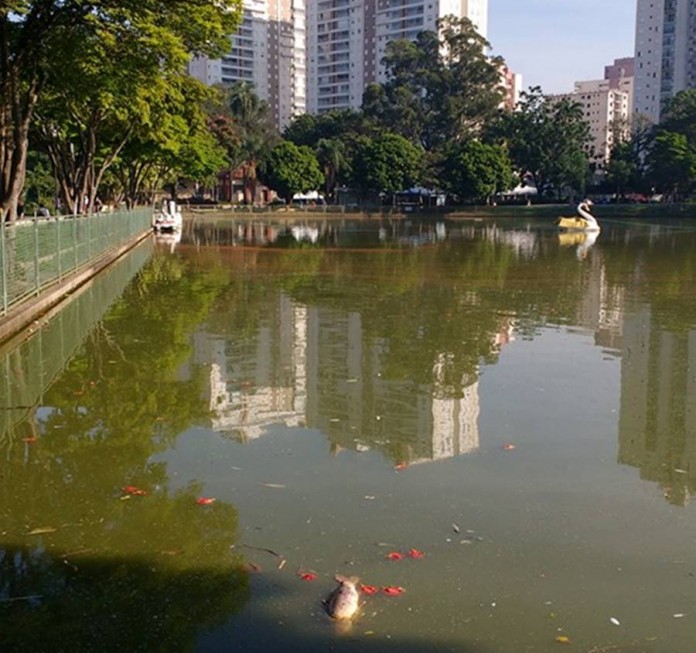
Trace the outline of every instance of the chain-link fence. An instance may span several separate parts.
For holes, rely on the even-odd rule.
[[[1,296],[0,315],[6,315],[10,307],[31,296],[38,295],[43,289],[90,262],[109,250],[118,247],[137,234],[151,228],[152,209],[148,207],[142,209],[81,217],[59,218],[54,220],[40,219],[22,220],[14,224],[0,226],[0,286]]]
[[[40,429],[37,423],[37,406],[41,405],[43,395],[84,343],[86,338],[100,328],[100,321],[111,306],[121,295],[126,287],[151,257],[153,249],[151,241],[144,241],[110,267],[108,272],[96,276],[91,283],[83,286],[63,308],[46,324],[42,324],[31,336],[16,347],[0,350],[0,461],[14,446],[22,446],[22,439],[35,437]]]

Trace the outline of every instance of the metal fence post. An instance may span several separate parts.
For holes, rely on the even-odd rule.
[[[61,279],[62,277],[62,259],[61,236],[61,227],[62,221],[58,218],[56,218],[57,240],[57,245],[58,267],[58,278]]]
[[[72,244],[74,252],[74,268],[72,269],[77,269],[78,265],[78,254],[77,231],[77,218],[73,216],[72,222],[73,226],[73,235]]]
[[[6,251],[6,243],[5,234],[6,228],[4,220],[0,224],[0,256],[2,259],[2,300],[3,314],[7,316],[8,304],[7,285],[8,271],[9,273]]]
[[[39,253],[39,220],[35,218],[34,223],[34,262],[35,284],[35,291],[38,296],[40,287]]]

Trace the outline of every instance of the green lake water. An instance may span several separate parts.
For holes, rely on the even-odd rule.
[[[551,220],[414,220],[190,221],[179,243],[168,236],[145,242],[77,294],[59,313],[36,323],[0,354],[0,651],[399,652],[521,653],[545,651],[691,653],[696,649],[696,514],[690,500],[696,489],[696,222],[606,221],[595,243],[580,234],[558,234]],[[360,577],[359,585],[372,586],[352,624],[338,627],[322,609],[337,574]]]

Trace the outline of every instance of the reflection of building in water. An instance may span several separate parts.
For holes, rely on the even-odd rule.
[[[298,305],[282,294],[267,310],[265,320],[252,338],[238,341],[206,334],[198,335],[196,341],[196,362],[210,365],[210,405],[214,429],[244,440],[260,437],[274,424],[319,428],[328,435],[333,450],[347,449],[362,450],[373,448],[383,451],[394,460],[413,462],[445,458],[476,450],[479,445],[478,425],[479,401],[476,369],[454,383],[445,380],[445,368],[451,362],[445,354],[434,365],[432,383],[419,383],[388,373],[386,358],[390,343],[367,336],[360,313],[347,314],[330,308]],[[498,334],[491,334],[491,347],[509,340],[509,330],[505,328]]]
[[[535,255],[538,248],[538,233],[530,229],[524,230],[511,230],[501,228],[494,224],[485,229],[486,238],[492,242],[505,244],[512,248],[518,257],[523,258],[531,258]]]
[[[640,468],[642,478],[660,483],[668,500],[677,505],[683,505],[696,488],[696,327],[688,332],[670,332],[658,327],[648,308],[627,319],[624,324],[625,345],[622,366],[621,414],[619,432],[619,462]]]
[[[588,278],[585,285],[582,299],[577,315],[578,323],[592,329],[595,334],[595,341],[597,345],[619,350],[621,346],[622,338],[623,313],[625,290],[623,286],[613,285],[608,282],[604,261],[601,256],[594,256],[583,262],[587,265]]]
[[[262,436],[269,425],[283,423],[290,427],[304,424],[306,392],[306,308],[294,306],[287,298],[282,298],[270,323],[261,327],[254,342],[232,343],[221,337],[198,335],[196,345],[198,363],[210,363],[210,408],[213,415],[212,424],[215,430],[233,433],[244,441]]]

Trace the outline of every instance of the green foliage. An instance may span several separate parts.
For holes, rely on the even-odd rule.
[[[43,204],[53,210],[55,207],[54,199],[55,195],[55,184],[51,167],[50,162],[47,156],[39,152],[29,150],[27,158],[27,173],[25,185],[25,200],[24,211],[25,215],[33,215],[38,209],[39,205]]]
[[[319,163],[323,170],[325,182],[325,191],[327,199],[333,197],[339,175],[347,167],[347,161],[345,156],[346,148],[345,143],[338,139],[328,139],[322,138],[317,142],[316,149],[316,155]]]
[[[72,0],[48,0],[44,2],[16,2],[0,12],[0,51],[2,55],[2,91],[0,95],[0,165],[0,210],[9,210],[21,187],[29,126],[34,128],[52,162],[62,196],[68,208],[81,207],[84,199],[93,202],[102,178],[136,130],[155,126],[162,113],[158,111],[169,88],[181,76],[190,57],[196,54],[218,56],[229,48],[228,34],[235,31],[241,17],[241,1],[233,0],[212,3],[202,0],[139,0],[135,2]],[[191,149],[202,151],[199,143]]]
[[[290,141],[283,140],[270,152],[265,162],[263,170],[263,179],[268,186],[273,189],[289,203],[294,194],[317,190],[325,181],[314,152],[307,146],[298,146]]]
[[[690,147],[696,149],[696,90],[692,89],[688,89],[677,93],[669,102],[666,108],[664,117],[660,124],[660,129],[666,131],[681,134],[685,137]]]
[[[683,196],[692,188],[696,177],[696,150],[690,145],[686,134],[661,130],[654,140],[653,145],[648,157],[648,164],[651,176],[658,189],[672,194],[676,196]]]
[[[153,108],[153,124],[136,128],[114,162],[113,171],[118,180],[118,187],[130,206],[142,199],[151,201],[154,193],[165,183],[175,184],[180,177],[200,182],[211,181],[227,164],[226,149],[211,126],[210,117],[203,111],[209,101],[217,97],[218,92],[183,74],[175,78],[166,88],[160,103]]]
[[[270,106],[256,95],[251,84],[246,82],[238,82],[228,90],[227,106],[234,124],[237,137],[236,145],[231,138],[227,142],[230,169],[242,168],[245,204],[252,203],[256,198],[257,168],[278,141],[277,131],[272,121]]]
[[[373,192],[382,192],[391,194],[408,188],[419,182],[422,168],[422,151],[402,136],[392,133],[386,132],[374,138],[363,138],[357,142],[357,149],[353,166],[353,184],[364,193]]]
[[[587,151],[589,140],[589,127],[584,120],[580,105],[564,99],[559,101],[544,95],[539,87],[532,87],[528,92],[524,92],[516,111],[499,113],[498,121],[490,125],[487,136],[507,144],[510,156],[520,176],[530,175],[540,193],[555,191],[560,194],[566,186],[582,193],[589,171],[589,161]]]
[[[637,178],[639,167],[634,155],[634,151],[630,142],[616,144],[612,151],[611,158],[606,167],[607,182],[615,189],[617,196],[621,196],[624,190],[631,185],[635,186],[637,182]]]
[[[456,195],[462,200],[483,200],[487,202],[491,196],[498,192],[509,189],[513,184],[512,165],[503,146],[485,144],[477,140],[472,140],[453,144],[447,148],[441,178],[445,183],[445,188],[450,192]]]
[[[429,150],[449,141],[462,139],[479,133],[486,120],[493,116],[502,99],[499,69],[503,62],[500,58],[488,58],[485,51],[489,43],[478,34],[469,19],[447,16],[438,20],[436,32],[426,31],[420,33],[415,41],[399,40],[388,43],[384,60],[389,81],[382,86],[373,85],[366,90],[363,100],[363,108],[367,117],[378,121],[384,129],[396,132]]]

